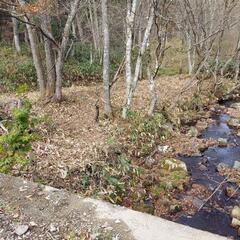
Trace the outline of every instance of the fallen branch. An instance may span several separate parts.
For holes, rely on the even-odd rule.
[[[112,81],[111,82],[109,88],[110,86],[110,90],[113,86],[117,81],[118,80],[121,73],[125,65],[125,55],[115,74]]]
[[[228,182],[228,175],[219,185],[214,191],[207,199],[199,208],[198,211],[200,211],[205,205],[215,194],[222,186],[224,184]]]
[[[238,191],[240,188],[240,186],[238,186],[234,192],[232,194],[227,200],[228,202],[233,196],[234,198],[234,196]]]

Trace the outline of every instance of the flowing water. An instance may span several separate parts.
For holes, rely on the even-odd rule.
[[[237,189],[236,185],[228,183],[224,184],[217,190],[221,182],[224,182],[224,177],[221,176],[216,169],[219,163],[223,163],[231,167],[235,164],[233,163],[240,160],[240,138],[234,134],[233,130],[228,126],[227,122],[230,117],[227,114],[219,113],[213,116],[216,122],[203,131],[200,137],[207,139],[220,139],[218,138],[226,139],[228,143],[226,147],[211,147],[202,152],[202,157],[188,157],[180,156],[179,158],[185,162],[188,168],[188,170],[191,176],[191,184],[200,184],[208,188],[212,192],[217,191],[210,200],[193,216],[182,216],[176,221],[189,226],[221,235],[233,237],[235,239],[240,239],[237,235],[237,230],[231,227],[231,220],[229,214],[230,208],[236,205],[240,207],[240,197],[234,198],[229,198],[225,193],[226,187],[230,186]],[[207,171],[201,171],[198,165],[203,163],[207,166]]]

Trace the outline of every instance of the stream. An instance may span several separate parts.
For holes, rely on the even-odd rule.
[[[224,177],[219,174],[217,170],[217,167],[221,162],[231,167],[233,167],[235,161],[240,161],[240,139],[228,125],[227,122],[231,117],[226,114],[222,113],[222,111],[218,111],[211,117],[216,121],[201,133],[200,138],[209,139],[225,139],[227,142],[227,146],[221,147],[210,147],[202,152],[202,157],[191,157],[179,156],[179,159],[185,162],[191,177],[191,184],[197,184],[205,186],[212,192],[216,191],[209,201],[205,203],[203,207],[201,206],[195,215],[191,216],[185,215],[180,217],[176,222],[196,228],[236,239],[240,239],[235,228],[231,227],[231,218],[229,213],[231,208],[234,206],[240,206],[240,194],[235,198],[229,198],[226,194],[226,188],[229,187],[237,188],[236,184],[224,183],[220,188],[219,185],[224,181]],[[207,170],[203,171],[198,167],[204,164]],[[240,193],[239,189],[237,193]]]

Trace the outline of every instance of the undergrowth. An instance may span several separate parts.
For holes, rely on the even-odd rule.
[[[12,112],[12,119],[7,122],[6,127],[9,130],[0,136],[0,172],[5,173],[9,172],[15,165],[24,166],[28,163],[30,159],[29,160],[28,154],[31,149],[31,143],[36,139],[36,135],[33,131],[34,125],[34,121],[30,115],[32,106],[30,102],[26,99],[21,102],[21,108],[15,108]]]

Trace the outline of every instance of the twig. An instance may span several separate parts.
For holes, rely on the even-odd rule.
[[[53,240],[56,240],[53,236],[48,230],[47,232],[48,236]]]
[[[214,191],[207,199],[199,208],[198,211],[200,211],[205,205],[215,194],[221,187],[224,183],[228,182],[227,178],[228,180],[228,175],[219,185]]]
[[[124,57],[115,74],[112,81],[111,82],[109,88],[110,86],[110,90],[112,88],[115,83],[116,83],[119,78],[119,76],[121,73],[125,65],[125,55]]]
[[[238,186],[234,192],[232,194],[227,200],[228,201],[237,193],[240,188],[240,186]]]
[[[0,126],[4,131],[8,133],[8,129],[0,122]]]

